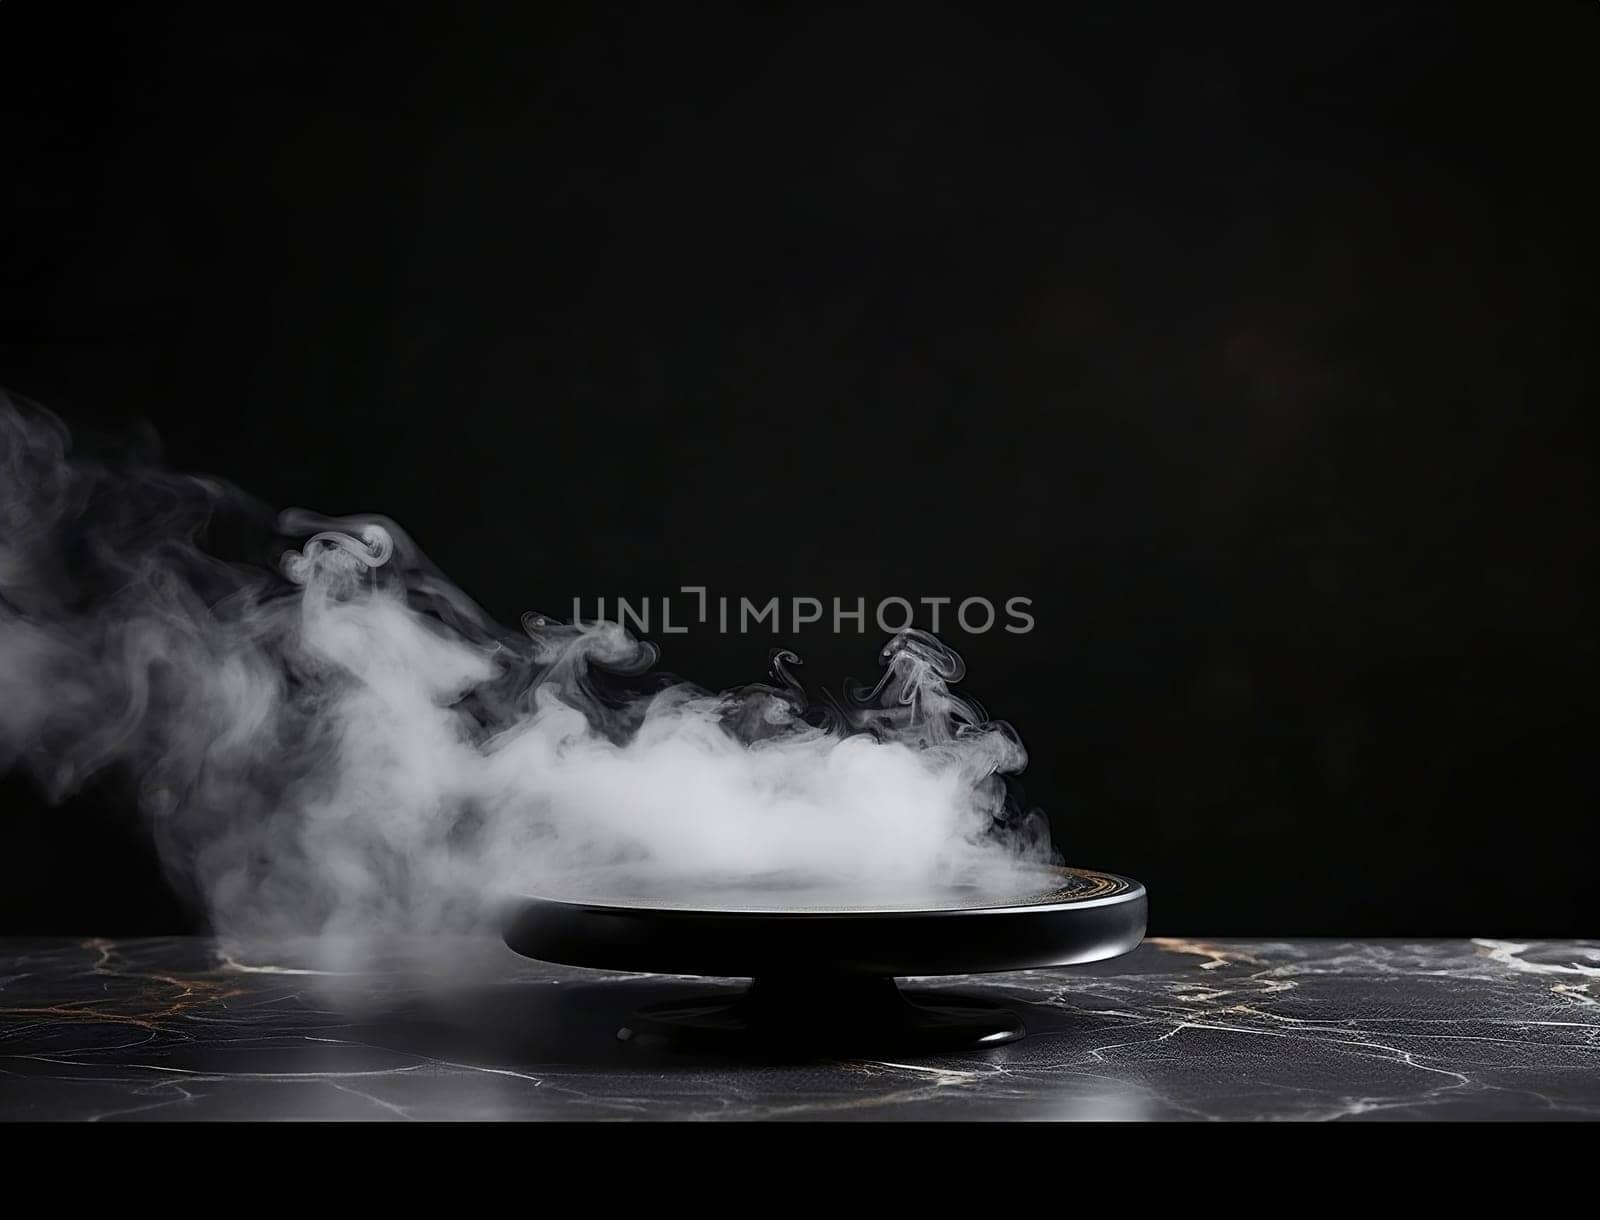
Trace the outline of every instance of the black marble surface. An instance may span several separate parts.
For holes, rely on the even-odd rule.
[[[607,974],[527,962],[491,940],[227,949],[204,939],[0,942],[0,1119],[1189,1119],[1600,1118],[1600,941],[1150,941],[1128,957],[1088,967],[925,981],[924,988],[1003,999],[1025,1018],[1030,1037],[989,1051],[933,1057],[791,1062],[712,1056],[617,1040],[613,1032],[635,1005],[706,989],[707,981]]]

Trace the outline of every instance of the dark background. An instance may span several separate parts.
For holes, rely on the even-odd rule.
[[[464,587],[505,621],[528,607],[566,615],[573,596],[662,596],[690,583],[738,597],[1031,596],[1033,634],[948,635],[971,665],[967,687],[1030,746],[1027,796],[1048,809],[1069,860],[1136,874],[1152,887],[1154,931],[1220,934],[1593,934],[1594,517],[1589,389],[1593,327],[1592,73],[1600,6],[1088,6],[1047,23],[1031,10],[475,5],[391,13],[10,2],[0,6],[0,208],[4,208],[0,382],[82,425],[151,420],[175,464],[224,476],[274,504],[391,514]],[[154,932],[194,925],[164,888],[136,816],[104,786],[52,811],[12,778],[0,827],[0,931]],[[716,687],[758,678],[775,641],[798,647],[813,683],[871,676],[881,638],[812,628],[796,636],[665,636],[665,665]]]

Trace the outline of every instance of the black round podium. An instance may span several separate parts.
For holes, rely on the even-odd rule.
[[[713,891],[691,898],[588,901],[569,898],[520,897],[509,903],[504,928],[505,943],[522,955],[563,964],[651,974],[747,977],[754,981],[745,993],[694,998],[640,1009],[619,1034],[625,1038],[662,1036],[679,1043],[849,1051],[962,1049],[1003,1044],[1024,1035],[1021,1020],[1005,1008],[980,999],[904,993],[895,978],[974,974],[1086,963],[1120,955],[1137,946],[1145,932],[1147,903],[1143,885],[1115,874],[1069,868],[1038,870],[1038,884],[1018,893],[953,889],[931,900],[854,907],[792,893],[758,903],[733,901]]]

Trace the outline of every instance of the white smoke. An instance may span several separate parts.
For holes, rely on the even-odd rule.
[[[426,561],[397,526],[381,517],[327,519],[296,511],[279,516],[276,530],[298,540],[276,570],[221,562],[199,544],[216,510],[257,511],[240,492],[120,457],[114,464],[73,455],[68,433],[53,416],[0,400],[0,769],[24,765],[56,797],[106,769],[130,777],[170,870],[202,896],[219,931],[253,935],[468,930],[485,922],[502,895],[538,891],[597,897],[690,895],[707,889],[830,893],[863,904],[959,885],[1003,886],[1053,859],[1042,818],[1012,808],[1003,779],[1026,762],[1015,734],[948,689],[962,675],[959,658],[926,633],[903,632],[884,650],[885,676],[875,689],[813,706],[791,677],[792,655],[778,654],[775,684],[718,694],[651,676],[656,650],[613,624],[571,626],[528,615],[519,633],[498,626]]]

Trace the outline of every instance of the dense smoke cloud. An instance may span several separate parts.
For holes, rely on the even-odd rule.
[[[126,452],[109,461],[75,454],[66,428],[39,408],[0,398],[0,768],[25,767],[57,799],[103,771],[128,778],[171,870],[202,896],[218,930],[251,934],[472,929],[490,918],[498,895],[533,891],[605,896],[694,894],[717,886],[754,893],[820,885],[853,901],[908,900],[948,885],[1004,885],[1053,858],[1042,819],[1010,804],[1005,780],[1026,757],[1012,730],[951,692],[962,663],[929,634],[903,632],[884,651],[885,675],[874,689],[811,703],[793,678],[793,655],[777,654],[772,683],[717,694],[654,674],[655,649],[613,624],[568,625],[528,615],[517,632],[496,624],[422,556],[399,526],[375,515],[334,520],[295,510],[277,516],[218,481],[175,474]],[[280,567],[224,562],[203,545],[221,513],[282,537]]]

